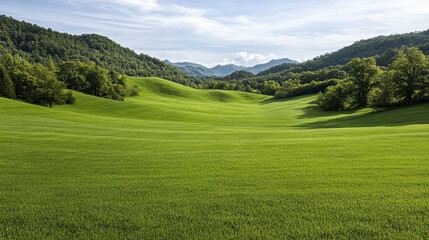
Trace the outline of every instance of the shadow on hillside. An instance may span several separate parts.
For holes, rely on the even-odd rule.
[[[320,108],[316,103],[316,101],[311,101],[309,106],[305,107],[302,109],[304,113],[298,116],[299,119],[313,118],[326,117],[331,117],[341,115],[348,115],[356,113],[356,110],[344,111],[325,111]]]
[[[260,102],[260,104],[265,105],[265,104],[276,103],[288,102],[290,101],[292,102],[298,100],[304,99],[309,97],[311,95],[301,95],[303,96],[299,96],[290,98],[279,99],[272,97],[264,100]]]
[[[290,99],[276,99],[273,97],[274,98],[269,98],[259,102],[262,105],[270,104],[271,103],[275,103],[286,102]]]
[[[404,106],[391,110],[379,112],[370,112],[359,115],[346,116],[337,118],[298,125],[298,127],[302,127],[314,129],[319,128],[335,128],[358,127],[379,127],[402,126],[418,124],[429,124],[429,102],[412,106]],[[336,115],[323,115],[314,109],[310,109],[303,115],[309,115],[309,117],[317,117],[319,113],[319,117],[328,116]],[[336,112],[337,115],[341,115],[348,114],[348,112]],[[308,116],[302,116],[303,118]],[[355,111],[349,112],[354,113]]]

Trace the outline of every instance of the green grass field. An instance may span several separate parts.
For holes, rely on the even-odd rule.
[[[377,113],[366,110],[350,112],[323,112],[314,104],[315,96],[307,96],[275,102],[271,97],[239,92],[196,90],[156,78],[130,78],[131,82],[138,84],[142,91],[138,97],[129,98],[121,102],[75,93],[78,102],[74,105],[56,106],[51,109],[0,97],[0,239],[286,239],[312,238],[318,239],[429,239],[429,103]]]

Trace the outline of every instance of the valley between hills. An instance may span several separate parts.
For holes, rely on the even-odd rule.
[[[223,77],[202,77],[190,76],[179,69],[155,58],[124,48],[106,37],[94,34],[70,35],[1,16],[0,23],[0,239],[429,239],[429,144],[429,62],[428,31],[379,37],[360,41],[339,50],[302,63],[284,63],[255,73],[240,70]],[[418,69],[412,79],[402,73],[409,68]]]

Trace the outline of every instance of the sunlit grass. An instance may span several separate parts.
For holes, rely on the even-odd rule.
[[[51,109],[0,98],[0,239],[60,239],[69,238],[92,239],[217,239],[346,238],[383,238],[422,239],[429,238],[429,110],[429,104],[424,104],[377,113],[366,110],[340,113],[324,112],[317,109],[314,104],[315,96],[307,96],[276,102],[271,97],[237,92],[196,90],[162,80],[133,78],[131,82],[139,85],[142,91],[140,96],[120,102],[75,93],[78,102],[71,106],[57,106]]]

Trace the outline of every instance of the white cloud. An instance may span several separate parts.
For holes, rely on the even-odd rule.
[[[268,62],[276,57],[276,56],[277,55],[273,54],[266,55],[243,52],[239,52],[238,54],[237,52],[235,59],[234,58],[234,63],[238,65],[249,66],[253,66],[257,64],[264,63]]]

